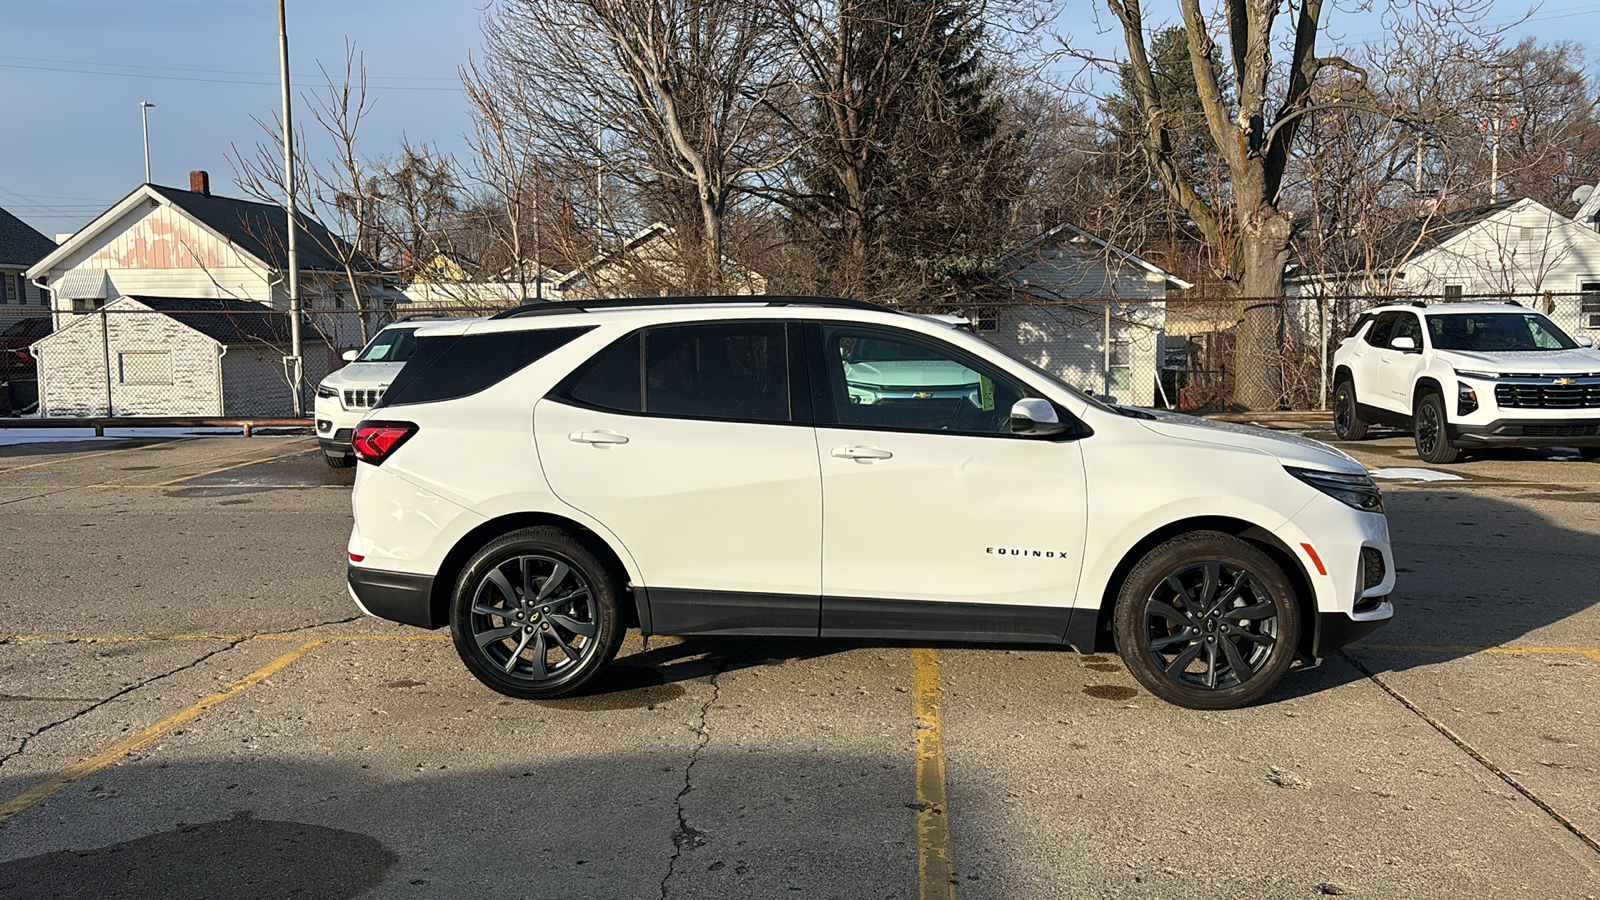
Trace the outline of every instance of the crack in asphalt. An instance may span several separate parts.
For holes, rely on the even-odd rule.
[[[0,769],[13,759],[23,754],[31,741],[48,731],[73,721],[108,704],[121,697],[168,677],[193,668],[218,655],[229,651],[246,642],[250,638],[239,638],[227,642],[226,646],[209,651],[190,662],[179,666],[171,670],[134,683],[63,718],[49,723],[23,736],[16,749],[0,758]]]
[[[1509,773],[1494,763],[1445,725],[1428,714],[1345,650],[1339,650],[1340,656],[1381,689],[1465,753],[1482,767],[1497,777],[1594,851],[1600,854],[1600,842],[1586,833],[1548,803],[1520,783]]]
[[[686,847],[700,846],[705,843],[704,833],[692,827],[686,819],[684,797],[693,790],[692,773],[710,739],[707,720],[710,709],[720,697],[721,686],[719,680],[735,660],[749,649],[748,646],[735,653],[724,657],[718,664],[709,681],[712,688],[712,694],[700,708],[698,725],[696,729],[699,739],[684,770],[684,785],[673,800],[677,824],[672,836],[674,849],[668,863],[667,870],[660,883],[660,900],[667,900],[669,893],[669,883],[676,871],[676,866]]]

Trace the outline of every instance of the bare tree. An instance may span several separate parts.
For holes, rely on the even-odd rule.
[[[696,244],[694,281],[715,285],[722,275],[724,223],[748,176],[782,165],[790,154],[771,128],[773,98],[782,88],[782,62],[775,51],[767,7],[742,0],[503,0],[484,17],[486,58],[473,77],[480,95],[512,100],[502,105],[515,109],[518,119],[509,126],[544,158],[569,166],[586,161],[603,161],[606,171],[596,178],[620,182],[634,192],[633,200],[674,207],[659,212],[680,227],[680,239]],[[596,220],[618,212],[597,207],[612,198],[597,196]],[[517,105],[516,97],[538,98]]]

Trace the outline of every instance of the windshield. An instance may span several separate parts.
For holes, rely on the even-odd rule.
[[[1532,312],[1434,314],[1428,316],[1428,328],[1435,349],[1467,351],[1527,351],[1575,349],[1576,343],[1543,315]]]
[[[48,329],[48,320],[36,319],[25,319],[12,324],[0,333],[4,337],[29,337],[45,333]]]
[[[357,362],[405,362],[416,347],[415,333],[414,329],[387,329],[379,333],[357,358]]]

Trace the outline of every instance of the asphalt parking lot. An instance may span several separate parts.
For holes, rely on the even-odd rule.
[[[1446,468],[1460,480],[1429,481],[1404,435],[1341,446],[1383,475],[1400,573],[1397,622],[1313,670],[1293,674],[1260,706],[1219,714],[1171,708],[1140,691],[1115,656],[1017,649],[750,639],[629,641],[599,690],[572,700],[515,703],[477,686],[443,636],[359,617],[342,586],[350,472],[326,469],[308,437],[137,438],[0,447],[0,897],[869,898],[1241,897],[1600,897],[1600,466],[1562,451],[1508,452]]]

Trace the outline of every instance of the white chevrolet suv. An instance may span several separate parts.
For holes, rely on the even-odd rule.
[[[1134,676],[1158,697],[1193,708],[1232,708],[1261,698],[1298,659],[1313,663],[1390,620],[1394,571],[1380,493],[1361,464],[1327,446],[1297,436],[1106,406],[973,336],[928,319],[845,299],[728,297],[571,302],[519,308],[484,321],[425,325],[409,360],[351,441],[358,457],[348,564],[349,592],[365,613],[425,628],[449,627],[462,661],[486,686],[512,697],[549,698],[579,690],[613,657],[628,626],[648,634],[809,636],[1070,646],[1087,653],[1113,640]],[[867,403],[854,362],[864,346],[874,358],[917,360]]]
[[[355,426],[378,402],[415,347],[414,333],[424,320],[440,318],[435,316],[407,316],[382,329],[359,351],[347,351],[344,356],[346,366],[327,375],[317,386],[314,403],[314,420],[318,442],[328,466],[336,468],[349,468],[357,463],[350,443]]]
[[[1514,304],[1455,303],[1431,306],[1414,302],[1376,307],[1359,317],[1334,355],[1334,413],[1336,434],[1343,440],[1362,440],[1370,423],[1387,424],[1412,429],[1419,458],[1439,465],[1455,461],[1463,450],[1499,446],[1575,446],[1587,460],[1600,456],[1600,357],[1587,337],[1572,339],[1541,313]]]

